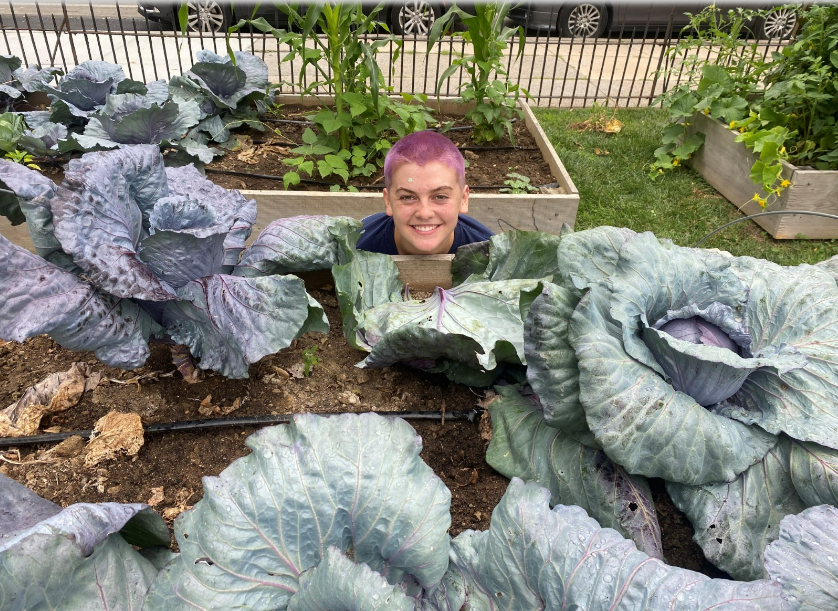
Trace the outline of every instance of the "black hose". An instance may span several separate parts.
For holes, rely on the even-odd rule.
[[[251,416],[232,418],[220,418],[152,424],[144,427],[144,433],[149,434],[180,432],[188,432],[238,426],[262,426],[287,423],[297,414],[278,414],[280,415]],[[466,411],[454,411],[445,413],[433,411],[423,412],[396,412],[390,411],[346,412],[342,413],[374,413],[387,417],[399,417],[404,419],[421,420],[465,420],[473,422],[478,412],[473,409]],[[0,448],[12,447],[61,441],[72,436],[78,436],[88,440],[93,435],[93,430],[77,430],[57,433],[17,437],[0,438]],[[330,413],[323,415],[340,415],[341,413]]]
[[[783,211],[769,211],[743,217],[728,223],[716,229],[699,240],[693,247],[696,248],[710,237],[735,224],[763,216],[783,214],[795,214],[819,216],[838,220],[838,215],[836,215],[820,212],[797,210],[785,210]]]

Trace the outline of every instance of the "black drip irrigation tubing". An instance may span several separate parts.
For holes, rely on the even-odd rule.
[[[767,211],[743,217],[728,223],[718,228],[701,238],[693,247],[696,248],[712,236],[735,224],[760,217],[773,215],[792,214],[809,215],[829,218],[838,220],[838,215],[829,214],[827,213],[801,210],[785,210],[781,211]]]
[[[145,426],[143,431],[147,434],[191,432],[238,426],[263,426],[289,423],[296,414],[282,414],[280,415],[254,416],[231,418],[220,418],[162,423]],[[477,409],[467,411],[435,412],[394,412],[390,411],[342,412],[355,414],[372,413],[387,417],[398,417],[410,420],[466,420],[473,423],[478,413]],[[78,436],[88,440],[92,435],[93,430],[78,430],[56,433],[17,437],[0,438],[0,448],[4,448],[55,442],[61,441],[72,436]],[[327,415],[341,415],[341,413],[331,413]]]
[[[280,181],[284,180],[282,176],[260,174],[230,170],[226,170],[210,168],[205,168],[205,172],[218,174],[253,178]],[[351,186],[357,189],[380,190],[385,187],[382,185],[345,185],[318,180],[301,178],[300,182],[304,184],[311,184],[325,186],[337,185],[341,187],[346,187]],[[487,185],[475,186],[469,185],[470,190],[484,190],[508,188],[508,185]],[[551,184],[541,185],[537,188],[545,187],[550,188],[554,188],[558,187],[558,183],[549,183]]]
[[[487,151],[510,150],[530,151],[539,150],[538,147],[524,147],[509,145],[500,145],[498,146],[461,146],[457,148],[462,151]],[[284,145],[297,147],[304,146],[303,144],[288,142],[279,143],[265,139],[252,139],[253,144],[266,144],[270,142],[275,145]]]

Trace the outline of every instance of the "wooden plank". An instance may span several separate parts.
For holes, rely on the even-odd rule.
[[[469,199],[469,215],[496,232],[500,232],[514,228],[543,231],[558,234],[565,223],[573,227],[578,206],[578,196],[563,194],[552,195],[530,194],[517,195],[509,194],[472,194]],[[275,219],[303,215],[329,215],[348,216],[359,219],[384,210],[382,194],[278,191],[260,190],[241,190],[244,197],[256,199],[258,214],[252,233],[256,235]]]
[[[705,144],[696,152],[690,161],[691,165],[718,191],[746,215],[755,214],[763,210],[752,199],[758,187],[750,180],[750,168],[759,156],[745,148],[743,144],[735,142],[736,134],[719,121],[699,113],[693,116],[687,129],[688,133],[703,132],[706,136]],[[754,220],[773,236],[782,217],[777,215]],[[785,209],[785,204],[782,200],[774,203],[773,209]],[[790,164],[784,173],[790,179],[794,168]],[[787,197],[786,191],[780,199]],[[765,193],[760,193],[765,198]]]
[[[392,257],[399,271],[399,279],[413,291],[433,291],[437,286],[447,290],[452,286],[451,263],[455,255],[424,255],[420,256],[398,255]],[[334,281],[330,270],[323,270],[297,274],[304,282],[308,290],[321,289],[330,289],[334,287]]]
[[[785,210],[803,210],[828,213],[838,215],[838,171],[827,171],[795,169],[791,179],[792,184],[788,192]],[[838,220],[808,215],[781,215],[775,237],[779,239],[793,239],[803,237],[810,239],[829,239],[838,237]]]
[[[412,290],[423,291],[433,291],[436,286],[445,289],[451,288],[452,284],[451,263],[455,255],[447,254],[440,255],[397,255],[393,258],[399,270],[399,279]]]
[[[519,105],[524,113],[524,120],[538,147],[541,152],[543,157],[550,167],[553,175],[557,180],[558,184],[563,188],[566,194],[578,194],[578,191],[556,152],[532,111],[530,107],[525,101],[521,99]]]
[[[702,114],[693,115],[688,133],[701,132],[706,134],[705,144],[693,157],[691,164],[707,181],[746,215],[756,214],[763,211],[753,199],[754,192],[767,195],[752,182],[749,175],[751,167],[759,156],[736,141],[736,134],[720,122]],[[824,171],[798,168],[783,160],[782,176],[793,184],[772,202],[766,210],[790,210],[813,211],[838,214],[838,171]],[[776,239],[825,239],[838,238],[838,221],[809,215],[778,215],[753,219]]]

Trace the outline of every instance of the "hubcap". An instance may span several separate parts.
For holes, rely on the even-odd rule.
[[[435,20],[435,15],[429,3],[422,0],[410,0],[403,5],[398,14],[398,22],[400,27],[405,34],[427,35],[429,32]]]
[[[568,29],[573,36],[587,37],[592,36],[597,32],[601,22],[602,16],[599,8],[591,4],[580,4],[573,9],[568,18]]]
[[[791,35],[797,21],[797,15],[795,11],[791,9],[777,9],[772,11],[765,17],[763,29],[766,37],[771,38],[785,38]]]
[[[187,5],[187,21],[189,31],[204,33],[216,33],[222,30],[224,21],[223,14],[223,10],[216,0],[191,0]]]

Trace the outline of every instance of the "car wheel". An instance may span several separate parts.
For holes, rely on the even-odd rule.
[[[440,11],[437,6],[425,0],[408,0],[394,5],[391,10],[391,28],[394,34],[424,36],[428,35],[434,22],[440,15]]]
[[[229,27],[231,19],[230,6],[224,6],[216,0],[189,0],[187,4],[187,33],[215,34],[226,31]],[[174,21],[176,29],[180,29],[177,17],[177,6],[174,7],[175,17]]]
[[[609,15],[607,7],[601,4],[581,3],[563,7],[559,16],[559,30],[564,37],[579,37],[596,38],[602,36],[606,29]]]
[[[770,11],[763,17],[757,19],[754,28],[757,38],[762,39],[789,39],[797,23],[798,16],[796,10],[792,8],[777,8]]]

